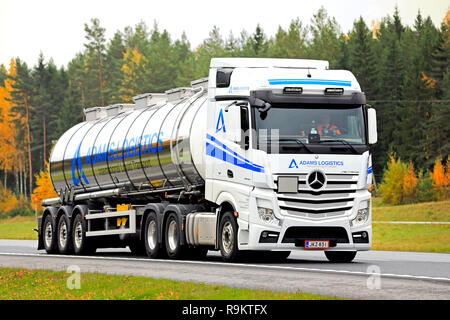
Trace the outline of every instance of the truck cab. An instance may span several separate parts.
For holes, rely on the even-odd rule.
[[[351,261],[358,250],[370,250],[372,239],[371,206],[372,160],[371,145],[377,142],[376,115],[375,110],[366,105],[366,98],[353,74],[343,70],[329,70],[328,61],[307,60],[216,58],[211,61],[208,85],[207,129],[205,148],[206,160],[205,198],[213,203],[230,206],[237,216],[237,246],[239,250],[260,250],[281,251],[304,250],[324,250],[329,259],[335,261]],[[227,238],[227,233],[219,232],[218,237]]]

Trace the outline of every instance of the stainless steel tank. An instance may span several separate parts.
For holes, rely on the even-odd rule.
[[[96,116],[74,126],[64,133],[53,148],[50,158],[50,174],[55,190],[61,195],[73,189],[74,193],[89,192],[122,187],[137,190],[144,188],[168,188],[202,184],[205,176],[203,163],[204,159],[204,137],[206,133],[206,116],[207,96],[205,91],[195,92],[191,89],[185,88],[181,95],[179,89],[166,92],[165,99],[155,104],[116,105],[95,109]]]

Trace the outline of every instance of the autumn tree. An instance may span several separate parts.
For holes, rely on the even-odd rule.
[[[19,167],[18,164],[18,160],[20,156],[17,148],[16,135],[15,119],[12,113],[13,103],[11,95],[13,89],[11,85],[15,84],[13,79],[17,74],[16,65],[14,59],[11,59],[9,71],[7,73],[3,83],[0,87],[0,165],[4,172],[4,180],[3,184],[6,188],[8,172],[14,169],[17,171]]]
[[[147,58],[136,48],[130,49],[129,47],[124,54],[124,63],[122,67],[123,76],[122,85],[120,89],[121,99],[124,102],[132,102],[132,98],[137,95],[141,93],[143,89],[145,80],[145,73],[147,62]]]
[[[27,167],[29,178],[29,192],[31,192],[33,185],[33,169],[31,149],[32,139],[32,135],[30,125],[30,119],[32,107],[33,81],[32,82],[31,72],[26,63],[17,58],[16,63],[17,73],[12,77],[13,81],[12,86],[11,99],[13,102],[13,106],[11,111],[15,117],[15,124],[18,129],[16,133],[16,140],[19,148],[22,150],[26,148],[28,156],[28,169]],[[24,193],[27,194],[26,190]]]
[[[49,168],[49,164],[50,163],[46,162],[45,167],[45,169],[41,171],[35,176],[36,180],[36,188],[34,188],[32,195],[33,197],[37,197],[41,200],[45,199],[58,197],[58,195],[55,191],[50,177]],[[43,208],[39,205],[40,209],[42,209]]]
[[[436,197],[437,195],[437,200],[445,200],[449,198],[449,193],[450,183],[448,170],[449,166],[447,159],[445,167],[442,162],[442,157],[436,160],[431,176],[434,188],[435,187],[437,191]],[[447,168],[447,173],[446,171]]]

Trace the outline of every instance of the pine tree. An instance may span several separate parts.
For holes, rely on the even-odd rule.
[[[85,43],[86,52],[85,61],[85,69],[87,69],[88,76],[85,89],[87,104],[91,107],[98,105],[103,107],[105,103],[104,89],[105,87],[104,78],[104,69],[106,50],[105,29],[100,26],[99,20],[95,18],[96,19],[91,19],[91,26],[85,24],[84,29],[86,33],[85,36],[87,43]]]
[[[308,58],[323,60],[329,60],[331,69],[336,68],[341,60],[342,56],[341,47],[339,42],[339,38],[341,33],[340,28],[335,18],[330,18],[327,13],[324,7],[321,7],[317,13],[313,17],[310,28],[312,39],[310,42],[307,54]]]
[[[372,32],[370,31],[362,17],[360,17],[359,20],[355,21],[352,30],[349,35],[348,46],[349,54],[349,68],[358,80],[362,90],[365,92],[369,100],[374,98],[376,79],[376,61],[374,53],[374,40],[372,37]]]
[[[375,169],[382,168],[387,159],[390,152],[396,152],[398,147],[402,145],[401,127],[405,112],[404,106],[401,101],[403,98],[403,91],[405,79],[404,56],[401,41],[404,32],[404,28],[400,19],[398,10],[396,9],[393,18],[389,17],[382,20],[378,35],[380,51],[378,53],[380,56],[377,66],[377,85],[374,89],[376,93],[375,99],[383,101],[374,105],[378,111],[377,115],[379,119],[383,119],[383,126],[379,133],[378,143],[375,148],[377,155],[375,158]],[[400,152],[398,156],[403,156]]]
[[[105,85],[105,104],[111,104],[118,103],[122,102],[120,96],[119,91],[120,91],[123,79],[123,75],[121,69],[124,64],[124,57],[126,50],[123,38],[120,32],[115,32],[113,39],[109,43],[106,51],[104,71]]]

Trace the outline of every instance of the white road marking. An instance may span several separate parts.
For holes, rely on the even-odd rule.
[[[3,253],[0,253],[0,255],[6,256],[10,255],[15,256],[35,256],[53,258],[51,257],[64,258],[86,259],[99,260],[106,260],[129,261],[156,262],[180,264],[213,265],[217,266],[238,267],[250,267],[264,269],[280,270],[301,271],[342,274],[371,276],[374,274],[360,271],[338,270],[331,269],[309,268],[300,267],[278,266],[261,265],[240,263],[213,262],[209,261],[172,260],[158,259],[134,258],[109,257],[93,256],[58,255],[54,254],[50,255],[46,254]],[[450,278],[439,277],[421,276],[396,274],[382,273],[378,276],[385,277],[419,280],[426,280],[450,282]]]
[[[372,221],[372,223],[376,223],[393,224],[429,224],[442,225],[446,225],[450,224],[450,222],[431,222],[413,221]]]

